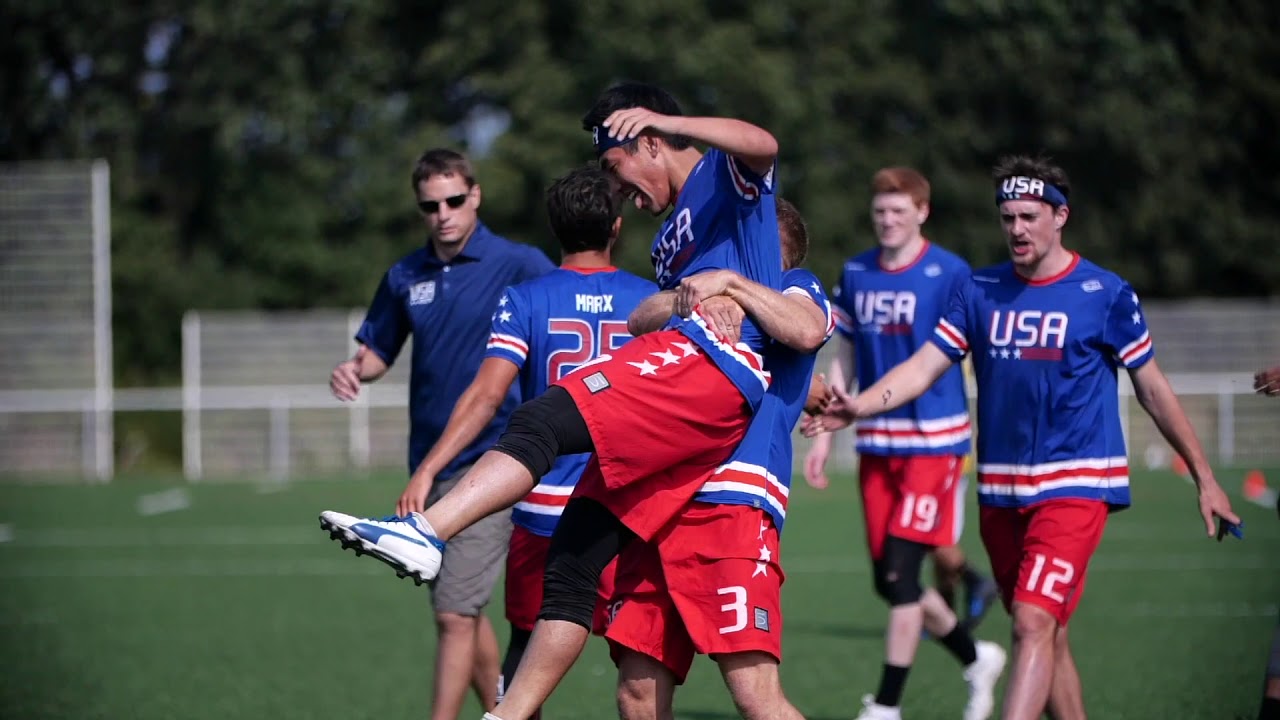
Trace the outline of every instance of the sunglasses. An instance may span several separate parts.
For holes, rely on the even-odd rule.
[[[444,200],[424,200],[416,202],[418,207],[423,213],[429,215],[436,214],[439,210],[442,202],[452,209],[456,209],[462,206],[467,199],[469,193],[464,193],[445,198]]]

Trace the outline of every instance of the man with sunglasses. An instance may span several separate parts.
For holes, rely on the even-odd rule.
[[[498,438],[521,397],[515,385],[482,433],[436,475],[419,471],[423,459],[442,434],[455,404],[474,378],[484,358],[493,315],[507,287],[545,274],[557,268],[541,250],[496,236],[477,218],[482,193],[466,156],[449,149],[431,149],[418,158],[411,182],[428,235],[427,243],[394,264],[383,277],[356,338],[358,345],[353,357],[335,366],[330,379],[331,392],[340,400],[354,401],[362,383],[379,380],[394,362],[408,336],[413,334],[409,402],[410,428],[408,464],[412,476],[399,502],[420,511],[443,497]],[[495,706],[500,669],[498,644],[492,627],[483,613],[502,570],[512,528],[509,509],[491,515],[453,538],[431,589],[438,634],[432,707],[432,720],[456,719],[470,684],[486,709]]]

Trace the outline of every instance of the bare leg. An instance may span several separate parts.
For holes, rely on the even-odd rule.
[[[777,660],[763,652],[744,652],[716,656],[713,658],[719,666],[727,687],[743,720],[804,720],[798,710],[785,698],[780,682]]]
[[[504,453],[490,450],[483,455],[456,485],[422,514],[440,539],[446,541],[467,527],[494,513],[514,505],[532,490],[535,485],[534,478],[524,464]]]
[[[471,687],[476,693],[482,707],[486,710],[492,709],[497,703],[497,688],[500,672],[500,663],[498,643],[494,629],[488,617],[482,614],[478,618],[475,639],[475,653]]]
[[[535,627],[529,645],[501,703],[492,711],[493,715],[504,720],[529,720],[545,702],[579,656],[589,637],[588,629],[573,622],[539,619]]]
[[[478,618],[454,613],[436,613],[436,620],[438,633],[431,718],[435,720],[457,720],[468,688],[474,675]]]
[[[620,720],[673,720],[673,699],[675,687],[675,675],[657,660],[649,656],[628,649],[624,650],[619,665],[619,675],[617,691],[617,706]]]
[[[1055,645],[1055,660],[1054,675],[1048,703],[1048,711],[1053,720],[1085,720],[1086,716],[1084,708],[1081,681],[1070,650],[1066,627],[1059,627],[1056,634]]]
[[[1002,718],[1006,720],[1038,720],[1047,706],[1054,675],[1057,620],[1041,607],[1016,601],[1012,608],[1013,624],[1013,653],[1014,665],[1006,687]]]

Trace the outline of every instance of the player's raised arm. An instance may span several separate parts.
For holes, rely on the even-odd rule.
[[[1152,359],[1129,372],[1138,401],[1152,419],[1163,436],[1184,460],[1198,488],[1200,509],[1209,536],[1223,537],[1217,526],[1216,518],[1221,518],[1234,525],[1239,525],[1239,517],[1232,511],[1229,500],[1217,482],[1206,458],[1197,435],[1167,379],[1154,360]]]
[[[772,134],[762,128],[744,121],[729,118],[662,115],[646,108],[636,107],[614,111],[602,124],[608,131],[609,137],[623,142],[632,140],[645,130],[684,137],[712,146],[736,158],[758,175],[767,175],[772,169],[778,153],[778,143]]]
[[[841,429],[858,419],[870,417],[891,411],[918,398],[951,367],[954,360],[932,343],[924,345],[907,360],[896,366],[873,385],[852,396],[836,385],[829,386],[835,398],[823,415],[807,419],[803,426],[804,434],[809,437]]]

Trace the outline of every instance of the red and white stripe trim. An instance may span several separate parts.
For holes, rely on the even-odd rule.
[[[939,322],[935,330],[935,334],[949,346],[963,354],[968,352],[969,348],[968,344],[963,333],[944,318],[940,318]]]
[[[762,500],[781,518],[785,518],[789,493],[789,489],[777,480],[775,476],[762,466],[740,461],[731,461],[719,467],[713,474],[711,479],[702,485],[697,494],[732,493],[749,496]]]
[[[762,389],[767,390],[771,383],[771,373],[764,369],[764,360],[762,355],[754,351],[747,345],[741,342],[732,346],[720,341],[707,327],[704,319],[696,311],[691,314],[690,318],[702,331],[709,342],[726,355],[732,358],[750,370],[751,374],[759,381]]]
[[[856,437],[859,447],[867,447],[887,449],[931,449],[947,447],[970,439],[972,434],[970,419],[967,412],[947,417],[927,420],[917,420],[909,418],[873,418],[859,421],[856,425]]]
[[[1117,357],[1124,366],[1129,367],[1133,365],[1152,351],[1153,345],[1148,331],[1144,331],[1140,337],[1120,350]]]
[[[830,339],[836,327],[836,320],[833,311],[833,307],[827,299],[823,298],[821,299],[808,289],[798,286],[791,286],[783,290],[783,295],[799,295],[810,299],[822,310],[827,321],[827,325],[825,331],[825,338]]]
[[[499,349],[507,351],[518,356],[523,360],[527,358],[528,352],[528,344],[518,337],[510,335],[498,333],[492,333],[487,344],[486,349]]]
[[[761,187],[755,182],[747,178],[737,160],[731,155],[726,154],[725,156],[728,167],[735,189],[742,198],[749,201],[758,200],[762,193]],[[772,184],[773,168],[762,178],[765,188],[770,188]]]
[[[1121,456],[1106,458],[1085,458],[1030,465],[992,464],[979,464],[977,469],[979,485],[978,490],[980,494],[1003,495],[1030,498],[1042,493],[1069,487],[1088,488],[1116,488],[1129,486],[1127,458]]]
[[[515,509],[542,515],[561,515],[575,489],[574,485],[558,486],[540,483],[521,501],[515,505]]]

